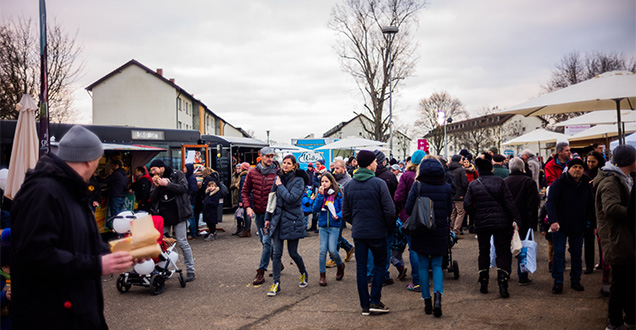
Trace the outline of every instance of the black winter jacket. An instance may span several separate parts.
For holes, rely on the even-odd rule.
[[[276,193],[276,208],[273,214],[266,212],[265,221],[270,221],[270,232],[273,233],[278,230],[278,237],[283,240],[292,240],[304,238],[306,235],[306,228],[304,222],[304,215],[301,204],[304,193],[304,187],[306,183],[305,178],[307,178],[305,171],[301,170],[296,170],[295,172],[285,173],[279,171],[278,175],[283,183],[277,186],[274,180],[271,191]]]
[[[103,312],[103,299],[101,273],[101,255],[108,253],[108,248],[101,239],[94,216],[88,204],[87,184],[73,169],[55,155],[51,154],[41,157],[35,168],[27,173],[24,183],[15,198],[12,209],[12,296],[11,309],[14,329],[107,329]]]
[[[520,218],[519,229],[520,235],[525,235],[528,229],[537,230],[537,224],[539,204],[539,196],[535,182],[523,172],[514,170],[504,180],[510,191],[512,196]]]
[[[474,218],[476,229],[505,229],[511,227],[514,220],[519,226],[519,216],[511,194],[503,179],[495,176],[489,172],[480,174],[479,178],[472,181],[469,185],[464,201],[464,208],[469,215]]]
[[[385,181],[373,176],[371,171],[360,168],[354,175],[353,179],[348,182],[344,190],[342,215],[344,220],[352,224],[352,237],[355,239],[386,239],[388,233],[392,232],[395,225],[396,216],[394,202]]]
[[[125,197],[128,192],[128,180],[125,168],[118,168],[117,170],[113,171],[113,173],[101,181],[107,184],[108,190],[107,194],[108,198],[120,198]]]
[[[573,180],[569,173],[564,171],[564,173],[552,183],[546,204],[548,213],[548,219],[550,224],[558,222],[560,231],[566,234],[582,234],[586,227],[588,221],[596,227],[594,204],[592,193],[592,189],[589,184],[589,180],[584,176],[578,183]]]
[[[190,202],[190,197],[188,192],[189,186],[187,181],[183,172],[173,169],[169,167],[165,167],[163,177],[171,179],[169,183],[166,187],[152,185],[151,192],[152,214],[163,215],[159,213],[160,205],[160,201],[166,197],[174,196],[176,203],[178,219],[166,219],[164,216],[164,226],[170,226],[175,225],[192,217],[192,210]]]
[[[456,191],[453,197],[453,201],[463,201],[469,184],[467,177],[466,172],[462,165],[457,162],[451,162],[448,167],[454,179],[455,187],[456,187]]]
[[[188,182],[188,192],[190,200],[191,205],[195,205],[197,201],[197,196],[198,188],[196,176],[194,174],[194,168],[193,164],[186,164],[185,166],[187,170],[186,174],[185,172],[186,179]]]
[[[433,206],[435,222],[435,228],[431,230],[427,230],[412,235],[411,248],[418,253],[427,255],[436,256],[446,255],[447,251],[449,231],[448,218],[452,211],[452,191],[450,186],[445,179],[444,169],[438,161],[433,159],[426,159],[421,162],[418,178],[422,181],[417,181],[412,185],[406,205],[406,213],[410,216],[413,210],[417,197],[422,196],[429,197],[433,202]]]
[[[220,198],[220,188],[216,187],[213,194],[207,193],[203,200],[203,219],[206,224],[218,224],[218,209]]]
[[[377,167],[375,174],[377,178],[379,178],[385,181],[389,190],[389,193],[393,196],[394,196],[398,186],[398,182],[397,178],[388,168],[383,165],[378,164]]]

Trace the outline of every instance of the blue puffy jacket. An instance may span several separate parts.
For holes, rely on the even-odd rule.
[[[325,197],[325,195],[318,193],[316,198],[314,202],[313,211],[317,214],[319,211],[318,227],[335,227],[339,228],[341,226],[342,216],[342,194],[340,191],[334,199],[334,206],[338,219],[334,219],[330,211],[325,207],[326,211],[322,211],[322,207]]]

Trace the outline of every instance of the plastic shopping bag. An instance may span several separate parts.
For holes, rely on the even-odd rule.
[[[522,245],[523,246],[519,255],[519,262],[521,271],[525,273],[534,273],[537,268],[536,256],[537,244],[534,240],[534,234],[532,229],[529,229],[527,234],[525,240],[521,241]]]
[[[496,253],[494,241],[494,235],[492,235],[490,241],[490,268],[495,268],[497,267],[496,262]]]
[[[515,228],[511,243],[511,251],[513,255],[513,256],[517,256],[520,253],[522,246],[518,230],[519,229]]]

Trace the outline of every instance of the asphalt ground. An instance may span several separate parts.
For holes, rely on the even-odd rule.
[[[454,279],[452,273],[444,272],[444,289],[441,319],[425,314],[421,294],[404,289],[410,281],[410,266],[408,259],[408,251],[403,254],[409,273],[406,280],[382,288],[382,300],[390,309],[389,314],[362,316],[356,286],[355,257],[347,264],[343,281],[335,281],[336,268],[327,268],[328,287],[319,287],[318,253],[319,237],[314,233],[300,241],[299,250],[309,272],[309,285],[305,288],[299,288],[299,272],[285,250],[283,254],[284,269],[281,275],[281,292],[274,297],[265,295],[273,281],[267,275],[265,284],[258,286],[251,285],[260,259],[261,245],[255,234],[250,238],[239,238],[230,234],[236,229],[231,215],[226,214],[219,226],[225,228],[227,232],[220,232],[216,241],[207,242],[200,238],[190,241],[195,259],[196,280],[182,289],[176,276],[166,280],[163,294],[153,295],[148,287],[134,286],[127,293],[120,293],[116,288],[116,276],[103,282],[106,321],[111,329],[406,329],[601,329],[606,326],[607,300],[600,293],[602,273],[596,270],[591,275],[582,275],[583,292],[577,292],[568,287],[569,258],[566,259],[565,285],[563,294],[555,295],[551,293],[553,281],[547,269],[547,243],[542,236],[537,236],[539,270],[530,276],[534,282],[528,286],[518,286],[516,271],[511,276],[509,288],[510,298],[504,299],[499,296],[495,269],[490,270],[489,294],[481,294],[478,289],[477,242],[475,235],[467,234],[453,248],[453,258],[459,263],[460,279]],[[342,234],[352,243],[349,228]],[[395,279],[398,271],[391,265],[391,275]]]

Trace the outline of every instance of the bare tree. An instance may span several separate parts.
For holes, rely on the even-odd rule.
[[[437,154],[440,154],[444,147],[444,129],[439,124],[437,120],[439,111],[445,112],[446,119],[450,118],[454,121],[465,119],[468,114],[464,107],[463,103],[458,99],[453,97],[445,91],[433,93],[429,98],[423,98],[420,102],[418,108],[418,118],[415,123],[417,128],[425,135],[428,141],[433,147]]]
[[[426,6],[425,0],[345,0],[340,4],[333,6],[328,26],[338,34],[338,40],[335,49],[341,61],[342,69],[354,78],[362,94],[365,104],[366,112],[372,121],[371,125],[363,123],[363,129],[376,140],[383,141],[389,126],[389,117],[385,112],[384,106],[389,97],[389,91],[391,87],[395,90],[398,86],[399,82],[412,74],[416,59],[414,55],[416,44],[413,40],[412,33],[417,23],[417,12]],[[383,26],[396,26],[400,31],[393,35],[392,40],[381,32]],[[389,71],[392,66],[391,77],[389,82]]]
[[[564,56],[553,71],[550,80],[541,88],[546,92],[552,92],[584,81],[606,72],[618,70],[624,70],[636,72],[636,60],[623,55],[622,53],[610,52],[608,53],[594,52],[581,55],[581,53],[574,51]],[[543,116],[543,118],[552,124],[578,116],[583,112],[574,112],[572,113],[556,114]]]
[[[37,101],[40,89],[40,48],[38,26],[31,19],[21,18],[15,19],[9,18],[2,21],[0,28],[0,119],[17,119],[18,113],[14,108],[24,93],[32,95]],[[48,52],[48,86],[50,121],[55,122],[70,122],[74,120],[76,114],[72,108],[73,97],[70,85],[78,79],[83,69],[83,64],[77,61],[83,47],[76,44],[76,35],[69,35],[64,32],[58,23],[49,24],[47,34]]]

